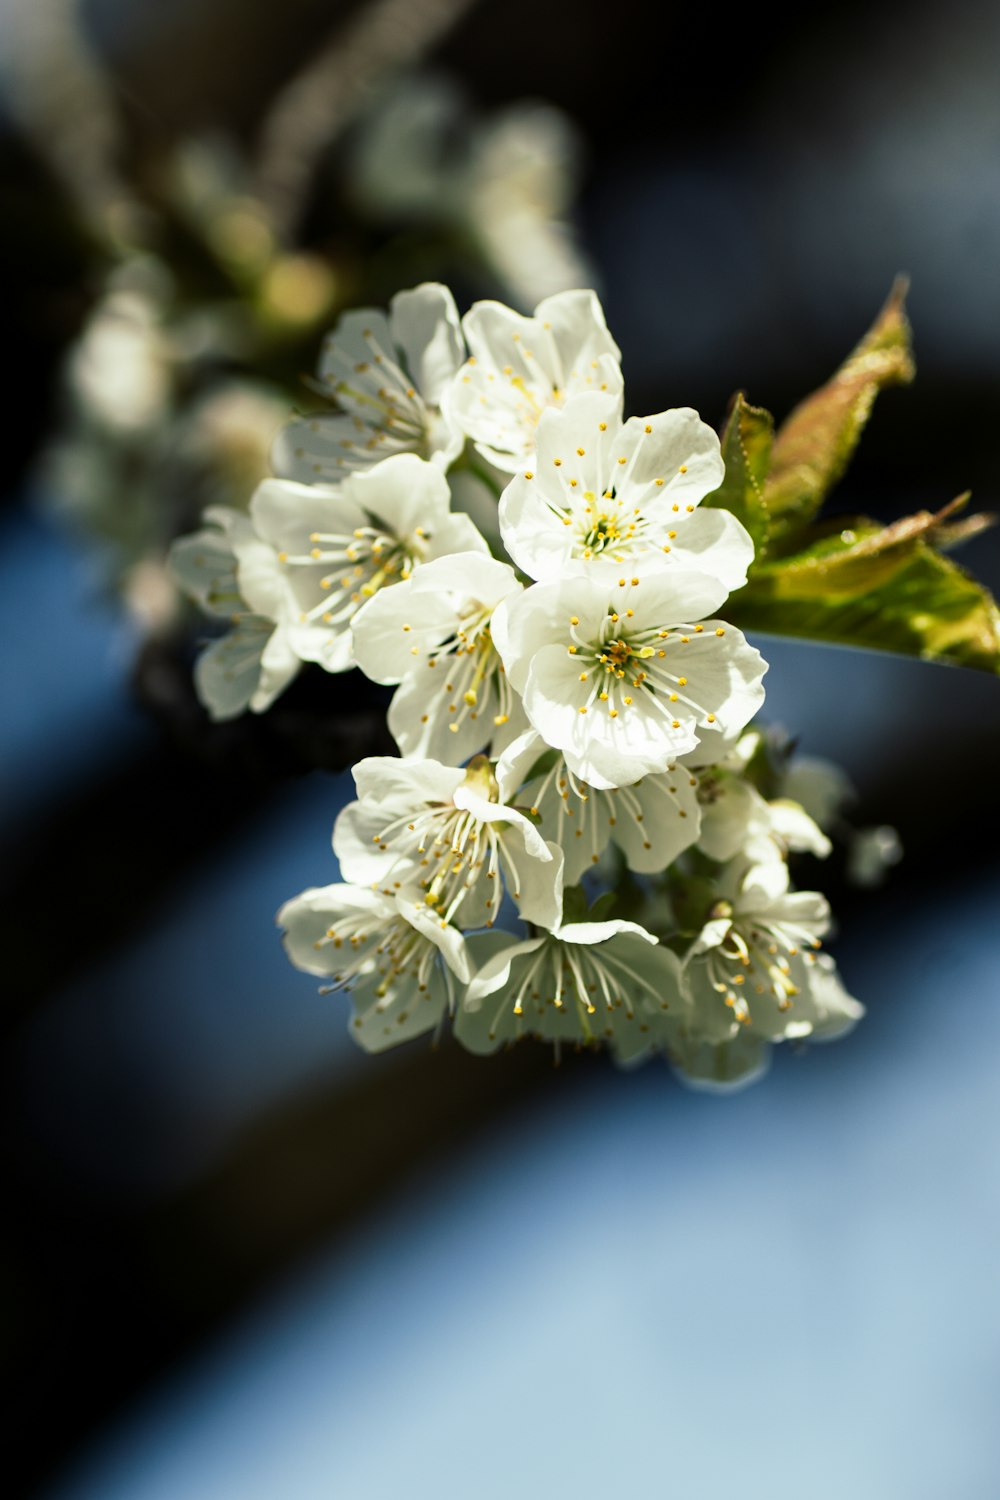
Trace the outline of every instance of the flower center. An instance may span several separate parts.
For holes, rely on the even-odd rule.
[[[709,953],[709,973],[713,987],[722,995],[725,1005],[733,1011],[735,1019],[745,1026],[751,1023],[749,994],[772,994],[781,1012],[792,1009],[795,997],[801,992],[792,977],[790,960],[798,957],[801,949],[794,936],[778,924],[737,926],[734,922],[721,944]],[[820,948],[820,940],[804,933],[804,940],[810,948]],[[803,955],[806,962],[815,962],[812,952]]]
[[[292,568],[324,566],[319,584],[324,596],[301,615],[302,622],[320,619],[325,625],[341,624],[364,602],[384,586],[408,579],[416,563],[425,559],[430,534],[420,527],[407,537],[399,537],[385,532],[375,523],[348,532],[310,533],[310,551],[300,554],[279,553],[279,562]]]

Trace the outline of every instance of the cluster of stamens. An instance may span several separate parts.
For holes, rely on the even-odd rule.
[[[383,1009],[391,1003],[393,986],[403,977],[416,978],[418,993],[427,994],[430,977],[439,956],[434,944],[400,915],[373,921],[371,913],[346,913],[327,929],[326,933],[312,945],[317,951],[331,945],[343,954],[343,962],[324,992],[353,988],[360,981],[375,981],[375,993]]]
[[[721,944],[706,953],[712,986],[723,998],[725,1004],[742,1025],[750,1025],[752,1021],[749,996],[771,994],[775,999],[780,1012],[792,1010],[799,988],[792,977],[792,961],[801,955],[807,964],[815,963],[815,950],[821,947],[820,940],[804,929],[793,935],[784,923],[780,926],[764,923],[737,925],[734,921]]]
[[[589,849],[591,863],[598,864],[603,846],[602,811],[606,816],[609,827],[614,831],[621,819],[632,824],[641,836],[644,848],[652,848],[645,826],[641,801],[634,786],[603,789],[593,788],[576,776],[561,755],[540,780],[527,788],[533,799],[531,814],[541,820],[543,834],[556,839],[557,831],[544,828],[544,803],[554,796],[558,796],[561,816],[576,820],[572,835]],[[680,809],[679,816],[687,815]],[[672,784],[668,791],[675,792]]]
[[[417,528],[412,537],[403,539],[387,533],[376,525],[367,525],[348,532],[310,533],[310,550],[297,554],[279,552],[279,562],[292,567],[323,565],[325,570],[318,582],[324,596],[300,617],[303,622],[318,619],[329,625],[340,625],[384,585],[400,582],[410,577],[415,564],[424,558],[430,535],[422,528]]]
[[[372,837],[375,845],[394,858],[385,876],[390,882],[383,894],[392,895],[411,877],[409,872],[415,860],[419,867],[418,885],[423,891],[426,905],[437,913],[442,927],[453,921],[478,890],[485,915],[465,913],[463,924],[492,926],[502,899],[502,879],[506,879],[513,898],[519,899],[521,879],[509,842],[503,839],[504,825],[480,820],[471,811],[448,804],[429,804],[416,815],[399,815]],[[484,757],[478,756],[470,764],[470,775],[481,777],[489,769]],[[403,879],[391,879],[397,871]]]
[[[703,634],[706,628],[701,624],[634,630],[629,626],[635,612],[629,606],[620,611],[612,609],[602,621],[596,642],[579,634],[580,619],[571,615],[569,654],[578,658],[581,668],[579,682],[588,684],[579,712],[583,714],[604,707],[612,720],[639,702],[675,730],[682,726],[677,713],[684,710],[700,722],[715,723],[715,714],[705,714],[701,706],[686,692],[688,677],[667,664],[667,645],[688,645],[692,637]],[[714,628],[717,636],[726,634],[723,626]],[[633,587],[640,580],[631,578]]]
[[[503,665],[493,643],[488,623],[493,612],[474,605],[468,611],[454,634],[427,654],[426,664],[429,669],[443,668],[446,674],[444,690],[448,697],[449,731],[457,734],[466,718],[474,722],[493,704],[493,726],[500,727],[507,723],[514,708],[514,696],[507,680]],[[425,713],[420,720],[426,724],[431,716]],[[412,647],[412,654],[420,655],[420,647]]]
[[[535,1017],[543,1024],[547,1008],[560,1012],[573,1014],[578,1021],[583,1041],[596,1041],[601,1035],[614,1036],[612,1017],[620,1011],[628,1022],[638,1020],[640,1032],[648,1030],[648,1023],[637,1016],[636,1002],[640,994],[649,996],[659,1009],[667,1009],[667,1004],[657,987],[622,958],[610,942],[596,947],[566,943],[553,936],[546,939],[538,949],[523,960],[525,968],[516,987],[505,996],[503,1010],[513,998],[513,1014],[518,1017],[526,1016],[529,1030]],[[491,1030],[490,1039],[495,1040],[496,1032]]]
[[[431,415],[425,403],[399,364],[376,343],[370,330],[365,330],[363,337],[370,351],[370,359],[358,361],[331,340],[326,347],[324,359],[326,369],[324,387],[352,417],[358,437],[340,439],[338,453],[333,461],[337,470],[346,471],[371,466],[373,453],[381,458],[397,452],[415,452],[429,458]],[[312,468],[317,475],[322,475],[327,466],[316,460]],[[307,424],[315,434],[322,433],[321,423],[314,421]],[[296,457],[308,457],[305,447],[298,447]]]

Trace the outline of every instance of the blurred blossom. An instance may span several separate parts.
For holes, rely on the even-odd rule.
[[[848,852],[847,871],[848,878],[856,885],[867,888],[873,888],[883,884],[891,867],[899,863],[903,855],[903,848],[897,831],[888,824],[859,830],[851,838]]]
[[[269,447],[289,408],[289,398],[273,383],[225,372],[225,363],[253,346],[253,332],[246,313],[227,301],[183,309],[173,275],[161,259],[147,255],[130,258],[110,270],[104,291],[65,361],[62,422],[42,456],[38,477],[47,502],[73,524],[101,540],[110,555],[110,572],[118,579],[129,610],[145,630],[167,626],[175,611],[174,587],[162,566],[165,549],[174,534],[209,504],[244,507],[257,483],[267,474]]]
[[[67,377],[70,393],[82,417],[113,434],[125,436],[151,431],[164,417],[170,400],[171,352],[162,327],[157,299],[138,288],[112,287],[98,305],[68,360]]]
[[[550,104],[525,100],[476,122],[460,90],[443,78],[424,74],[384,95],[360,126],[352,163],[353,191],[362,209],[378,219],[447,224],[469,236],[514,303],[526,309],[559,290],[596,284],[595,272],[576,242],[567,216],[579,184],[581,143],[569,118]]]

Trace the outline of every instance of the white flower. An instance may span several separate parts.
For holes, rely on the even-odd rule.
[[[230,620],[234,628],[210,644],[201,654],[194,669],[198,696],[216,720],[232,718],[248,708],[263,713],[300,670],[301,660],[289,637],[288,621],[293,617],[293,601],[275,550],[257,536],[247,515],[216,506],[204,514],[210,527],[178,540],[170,551],[170,565],[177,582],[209,615]]]
[[[696,778],[681,766],[618,788],[594,788],[574,775],[562,755],[554,752],[545,757],[553,763],[522,785],[518,800],[529,804],[531,814],[538,816],[540,832],[561,847],[565,856],[565,880],[575,884],[585,870],[597,864],[608,843],[613,841],[623,852],[630,870],[648,874],[663,870],[697,839],[700,821]],[[546,745],[534,731],[529,731],[506,749],[498,764],[497,776],[506,775],[515,789],[546,752]]]
[[[460,453],[464,437],[441,408],[442,396],[464,359],[464,345],[455,302],[448,288],[437,283],[426,283],[393,296],[388,315],[372,307],[347,311],[324,343],[319,369],[321,384],[342,410],[335,414],[321,414],[294,420],[280,433],[271,456],[276,474],[307,483],[333,482],[397,453],[413,453],[445,469]]]
[[[499,515],[502,537],[512,560],[533,579],[548,581],[569,576],[616,577],[623,569],[687,567],[719,579],[730,591],[743,585],[755,552],[752,540],[736,517],[726,510],[699,507],[699,501],[719,487],[725,471],[717,435],[689,407],[617,422],[606,398],[579,395],[560,410],[544,411],[539,422],[532,465],[515,475],[500,498]]]
[[[487,1053],[527,1035],[558,1043],[608,1043],[620,1061],[630,1061],[660,1042],[665,1018],[680,1001],[680,963],[670,950],[658,946],[657,939],[635,922],[613,921],[568,923],[549,934],[506,946],[489,958],[474,977],[455,1017],[454,1028],[457,1039],[472,1052]]]
[[[438,559],[422,566],[409,580],[374,597],[356,616],[353,626],[355,656],[364,673],[377,682],[400,684],[389,710],[388,724],[403,754],[459,763],[492,742],[501,747],[525,726],[492,639],[491,622],[498,603],[521,588],[510,566],[477,553],[465,552]]]
[[[332,977],[331,989],[349,989],[354,1004],[353,1035],[362,1047],[373,1053],[434,1029],[454,1007],[458,983],[466,984],[472,971],[469,953],[460,932],[435,916],[413,893],[402,891],[393,896],[339,883],[307,890],[283,906],[276,919],[285,930],[285,946],[293,965],[309,973]]]
[[[864,1012],[831,976],[830,968],[818,964],[815,951],[829,925],[829,906],[818,892],[790,891],[787,866],[776,861],[760,865],[732,867],[720,884],[720,898],[684,961],[684,981],[691,1007],[686,1022],[690,1036],[713,1044],[730,1040],[742,1026],[769,1041],[841,1031]]]
[[[258,489],[249,508],[257,534],[272,545],[284,570],[292,600],[290,637],[301,659],[319,662],[328,671],[343,671],[354,664],[349,623],[358,610],[380,590],[407,579],[417,566],[454,551],[488,553],[487,545],[468,516],[450,511],[450,488],[440,470],[411,454],[400,454],[331,486],[302,485],[282,480],[265,481]]]
[[[563,405],[570,397],[587,392],[606,393],[609,426],[620,420],[622,383],[619,349],[608,332],[601,307],[594,291],[573,290],[555,294],[539,303],[532,318],[523,316],[497,302],[477,302],[462,321],[471,356],[450,387],[444,406],[484,457],[505,472],[513,473],[533,454],[540,416],[550,407]]]
[[[784,859],[790,851],[806,851],[824,859],[832,849],[831,842],[799,804],[784,798],[768,802],[750,782],[723,765],[699,771],[698,794],[702,815],[698,847],[712,859],[724,862],[742,853],[755,863]]]
[[[727,591],[716,579],[683,570],[642,576],[625,574],[609,584],[586,578],[536,585],[499,606],[493,621],[493,634],[512,686],[522,695],[528,719],[548,744],[561,750],[575,775],[597,788],[627,785],[650,773],[663,772],[695,744],[742,730],[763,699],[762,677],[767,665],[734,627],[701,618],[723,601]]]
[[[789,852],[809,852],[820,859],[828,856],[833,846],[820,825],[789,792],[791,781],[787,770],[778,773],[777,783],[783,795],[768,801],[752,782],[751,764],[762,755],[766,766],[765,777],[771,776],[772,755],[780,758],[785,752],[781,745],[768,750],[768,737],[755,728],[746,732],[711,765],[706,765],[703,752],[697,751],[684,759],[698,766],[698,797],[702,807],[702,824],[698,847],[711,858],[723,863],[742,853],[750,864],[786,858]]]
[[[492,926],[502,899],[504,881],[524,920],[550,929],[558,925],[562,914],[562,851],[547,842],[523,813],[509,803],[509,779],[479,755],[463,771],[429,760],[371,757],[353,767],[358,799],[343,809],[335,824],[333,844],[343,875],[350,881],[375,885],[388,895],[404,884],[418,885],[426,905],[440,916],[463,927]]]

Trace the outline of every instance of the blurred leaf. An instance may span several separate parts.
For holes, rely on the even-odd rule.
[[[903,305],[908,283],[900,277],[872,328],[831,380],[800,403],[780,427],[773,441],[770,472],[763,492],[773,534],[807,522],[817,514],[827,494],[844,472],[870,413],[876,395],[884,386],[911,381],[915,373],[910,344],[910,330]]]
[[[956,531],[968,535],[990,523],[990,517],[975,517],[954,526],[947,519],[967,503],[968,495],[957,498],[937,514],[922,512],[884,527],[863,520],[814,540],[803,551],[759,567],[745,588],[731,599],[729,617],[743,629],[896,652],[969,666],[1000,674],[1000,615],[989,591],[934,549],[933,542],[954,541]]]
[[[732,400],[721,438],[722,453],[726,471],[722,485],[703,500],[702,505],[730,510],[740,520],[752,537],[759,557],[766,549],[769,533],[768,513],[764,501],[764,490],[773,439],[773,417],[764,409],[750,406],[738,391]]]

